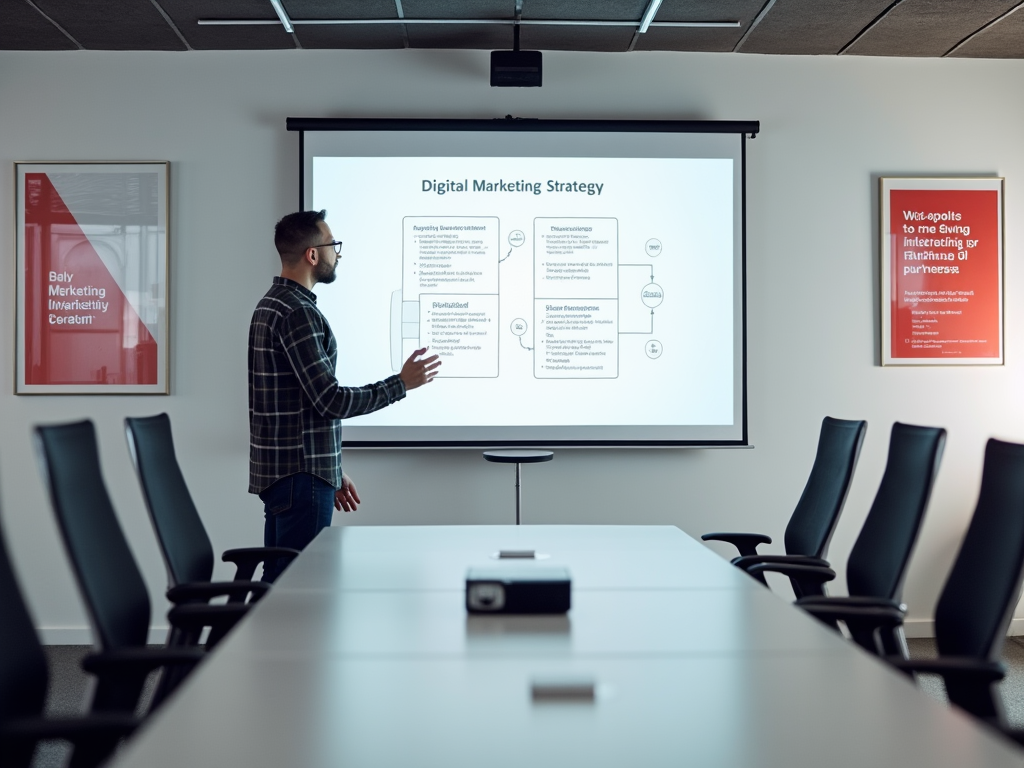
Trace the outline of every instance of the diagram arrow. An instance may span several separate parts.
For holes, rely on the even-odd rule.
[[[618,335],[649,335],[653,334],[654,318],[655,311],[652,309],[650,314],[651,316],[651,327],[650,331],[643,332],[639,331],[635,332],[624,332],[620,331]]]
[[[499,263],[503,262],[503,261],[508,259],[512,254],[514,248],[510,248],[510,250],[506,257],[499,259]]]
[[[518,337],[520,342],[521,347],[529,351],[533,351],[534,347],[527,347],[523,342],[522,337]]]

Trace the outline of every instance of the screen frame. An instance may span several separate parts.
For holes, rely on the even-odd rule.
[[[299,210],[306,210],[306,179],[305,132],[388,131],[557,132],[644,133],[695,133],[738,134],[740,139],[740,189],[741,233],[739,266],[740,282],[740,393],[741,438],[733,440],[656,439],[652,440],[525,440],[509,439],[485,440],[344,440],[345,448],[373,449],[502,448],[680,448],[749,448],[747,383],[746,176],[746,139],[756,137],[760,129],[759,121],[673,120],[574,120],[507,117],[492,119],[400,118],[286,118],[286,130],[299,133]]]

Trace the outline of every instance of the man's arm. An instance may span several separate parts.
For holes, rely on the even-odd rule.
[[[300,385],[318,413],[327,418],[347,418],[373,412],[405,397],[407,387],[400,375],[389,377],[379,382],[361,387],[343,387],[339,385],[330,360],[321,343],[321,336],[315,325],[316,318],[307,309],[297,309],[281,320],[281,338],[282,346]]]

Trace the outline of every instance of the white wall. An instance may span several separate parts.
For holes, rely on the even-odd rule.
[[[261,542],[261,504],[247,494],[246,333],[251,309],[277,269],[271,225],[297,205],[297,136],[283,130],[286,116],[497,117],[758,119],[763,133],[748,145],[748,248],[749,414],[753,450],[559,450],[553,464],[524,468],[526,521],[553,523],[673,523],[694,535],[713,529],[756,530],[780,538],[810,467],[822,415],[869,419],[870,426],[852,491],[831,550],[841,568],[880,480],[892,420],[945,426],[949,432],[944,461],[904,594],[918,632],[928,632],[931,611],[975,502],[985,439],[991,435],[1024,442],[1022,315],[1018,179],[1023,179],[1024,62],[655,54],[545,54],[545,87],[520,91],[489,88],[486,51],[321,52],[289,51],[260,53],[0,53],[0,213],[4,285],[0,300],[0,378],[13,381],[14,253],[12,163],[16,160],[156,159],[172,161],[172,395],[168,397],[13,397],[10,386],[0,396],[0,482],[5,530],[39,626],[49,642],[84,642],[86,624],[32,455],[29,430],[34,423],[90,417],[97,422],[107,484],[154,596],[163,592],[164,573],[125,449],[121,419],[167,410],[173,419],[181,463],[217,549]],[[999,368],[878,368],[876,175],[971,173],[1006,176],[1006,366]],[[483,463],[479,451],[385,452],[350,453],[345,461],[366,502],[340,523],[508,523],[513,517],[512,468]],[[163,624],[159,601],[153,623]]]

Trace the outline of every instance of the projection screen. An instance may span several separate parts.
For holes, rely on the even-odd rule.
[[[342,385],[359,386],[398,372],[411,352],[424,347],[443,360],[438,377],[394,405],[345,422],[345,447],[738,446],[747,445],[745,350],[745,140],[759,130],[757,122],[494,120],[392,120],[288,118],[288,130],[299,131],[301,208],[325,210],[335,238],[344,242],[337,281],[314,289],[339,344],[337,375]]]

